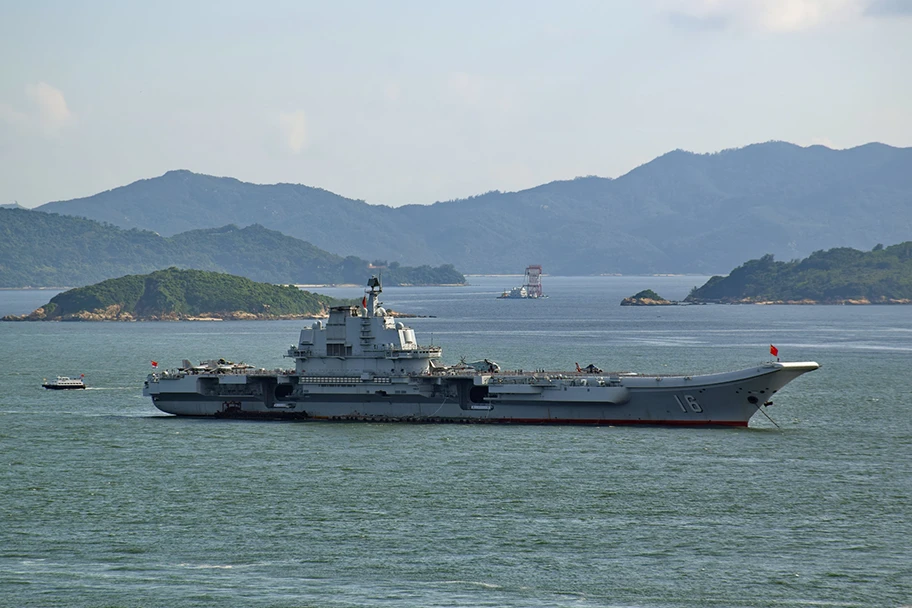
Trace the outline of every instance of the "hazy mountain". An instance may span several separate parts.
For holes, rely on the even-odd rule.
[[[462,200],[390,208],[348,199],[320,189],[291,184],[259,185],[176,170],[87,198],[46,204],[38,209],[99,219],[127,228],[140,227],[168,235],[192,229],[256,223],[309,242],[325,250],[373,258],[396,259],[409,264],[453,263],[464,272],[521,272],[528,263],[541,263],[548,273],[563,274],[678,272],[713,273],[771,252],[781,259],[804,257],[816,250],[840,246],[869,249],[878,242],[902,242],[912,234],[912,149],[870,144],[845,151],[772,142],[709,154],[672,151],[616,179],[589,177],[551,183],[514,193],[492,192]]]
[[[257,225],[241,229],[233,225],[187,232],[169,237],[138,229],[125,230],[112,225],[85,219],[27,210],[0,209],[0,287],[49,286],[80,286],[130,274],[142,274],[170,266],[231,273],[258,281],[274,283],[363,283],[378,270],[369,268],[369,262],[354,256],[343,257],[321,250],[311,244]],[[437,267],[406,267],[394,262],[382,271],[384,284],[451,284],[464,282],[464,276],[448,264]]]

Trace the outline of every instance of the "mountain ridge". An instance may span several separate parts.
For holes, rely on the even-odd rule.
[[[80,286],[129,274],[144,274],[170,265],[244,276],[260,282],[306,284],[345,283],[361,284],[380,270],[367,261],[353,256],[342,257],[280,232],[255,224],[242,228],[232,225],[199,229],[164,238],[151,230],[125,229],[92,220],[30,210],[0,209],[0,287],[11,288],[30,286]],[[451,265],[409,267],[382,261],[384,281],[387,285],[408,284],[463,284],[466,278]]]
[[[912,150],[875,142],[841,151],[818,145],[803,147],[785,142],[768,142],[711,153],[672,150],[614,179],[591,176],[559,180],[515,192],[492,191],[463,199],[397,207],[374,205],[309,186],[290,184],[261,185],[178,170],[89,197],[45,204],[36,209],[97,218],[125,228],[139,227],[167,235],[230,224],[243,226],[258,223],[328,250],[368,258],[393,258],[409,265],[454,263],[464,272],[518,272],[529,263],[541,263],[550,274],[572,274],[677,272],[710,273],[771,252],[784,257],[803,257],[814,251],[839,246],[868,249],[878,242],[902,242],[912,230]]]

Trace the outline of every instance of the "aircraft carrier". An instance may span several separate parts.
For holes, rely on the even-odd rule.
[[[389,315],[380,302],[381,283],[372,276],[360,305],[332,307],[327,321],[318,320],[303,331],[284,356],[294,361],[294,368],[269,370],[215,359],[195,366],[185,359],[180,368],[154,372],[147,377],[143,391],[160,411],[180,416],[376,422],[570,424],[616,425],[635,424],[698,426],[747,426],[752,417],[772,403],[773,396],[793,379],[820,366],[815,362],[765,362],[746,369],[701,375],[661,375],[630,372],[604,372],[593,366],[572,371],[504,371],[492,360],[443,366],[441,347],[418,345],[414,330]]]

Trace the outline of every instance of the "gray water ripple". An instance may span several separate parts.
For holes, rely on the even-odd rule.
[[[911,332],[904,307],[680,307],[665,311],[633,310],[604,305],[636,292],[643,279],[614,278],[553,280],[546,307],[522,309],[487,296],[506,286],[499,277],[473,290],[394,290],[388,298],[405,311],[411,298],[435,318],[410,320],[422,337],[432,333],[448,357],[486,354],[513,367],[560,367],[592,361],[607,369],[714,371],[763,361],[772,342],[790,359],[818,359],[824,366],[783,390],[769,411],[782,429],[758,417],[747,430],[635,428],[406,426],[376,424],[334,425],[185,420],[160,415],[138,392],[151,359],[168,363],[221,356],[275,367],[300,328],[297,322],[190,324],[0,324],[0,602],[12,606],[557,606],[666,607],[901,606],[912,598],[909,499],[912,489],[912,387],[907,383]],[[97,389],[63,396],[40,388],[40,378],[80,369]],[[671,290],[689,288],[688,278],[670,282]],[[646,286],[667,292],[656,277]]]

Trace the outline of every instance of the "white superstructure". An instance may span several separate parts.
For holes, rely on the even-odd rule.
[[[295,372],[299,375],[351,374],[361,376],[378,376],[407,375],[426,372],[433,363],[440,360],[442,353],[440,347],[423,347],[418,345],[414,330],[388,315],[378,299],[382,289],[378,279],[373,277],[360,307],[344,306],[331,308],[327,322],[315,321],[310,328],[301,330],[298,344],[291,347],[286,356],[295,359]]]

